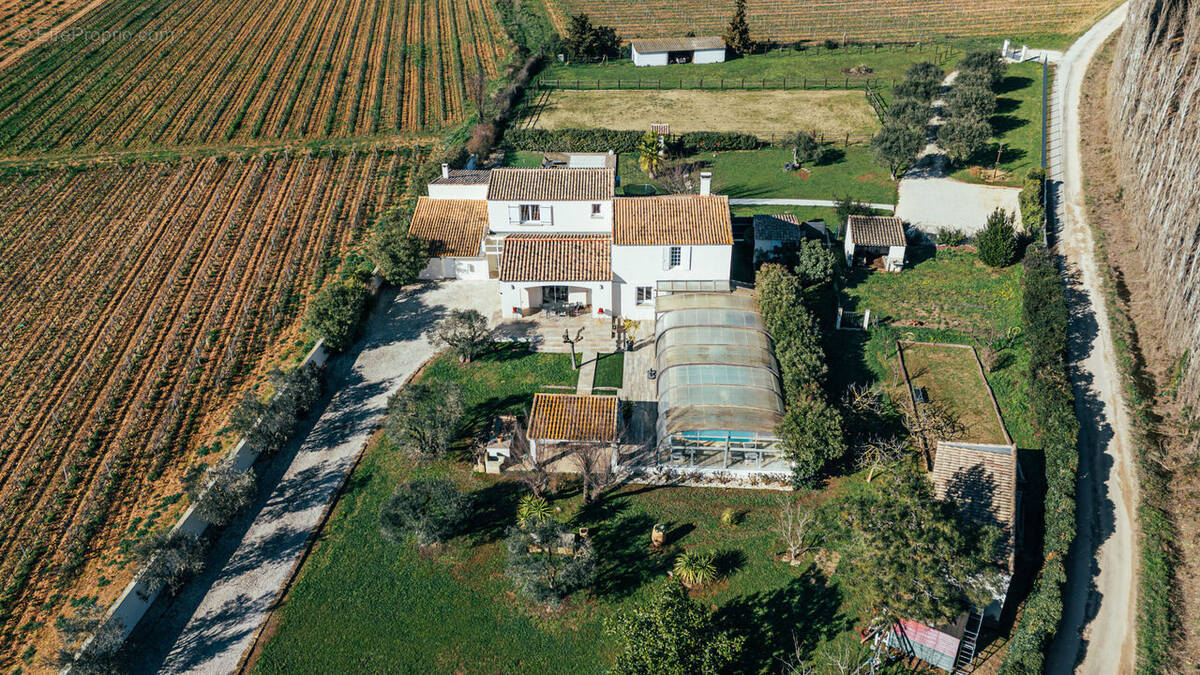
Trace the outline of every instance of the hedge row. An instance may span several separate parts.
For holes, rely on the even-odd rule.
[[[1010,640],[1008,655],[1000,669],[1001,675],[1044,673],[1045,649],[1057,631],[1062,617],[1067,555],[1076,534],[1076,483],[1078,463],[1077,440],[1079,427],[1075,412],[1071,385],[1067,372],[1067,330],[1068,314],[1062,279],[1050,254],[1039,245],[1034,244],[1028,249],[1024,263],[1023,318],[1031,355],[1027,376],[1038,430],[1044,446],[1046,489],[1044,512],[1043,562]]]
[[[599,152],[636,153],[644,132],[624,130],[602,129],[523,129],[507,131],[505,140],[516,150],[540,152]],[[754,135],[731,132],[709,132],[699,131],[672,136],[669,141],[669,149],[687,155],[702,151],[725,150],[753,150],[763,145]]]
[[[1026,232],[1034,238],[1039,238],[1045,223],[1044,198],[1045,180],[1045,169],[1036,168],[1030,170],[1023,184],[1019,197],[1023,225]]]

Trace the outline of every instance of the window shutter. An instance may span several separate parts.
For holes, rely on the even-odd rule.
[[[512,225],[518,224],[520,221],[520,207],[516,205],[509,205],[508,209],[509,213],[509,224]]]
[[[668,246],[662,248],[662,269],[665,271],[670,269],[670,247]]]

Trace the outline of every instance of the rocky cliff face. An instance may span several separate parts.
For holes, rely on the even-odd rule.
[[[1179,392],[1185,403],[1200,404],[1200,71],[1200,0],[1131,0],[1129,17],[1117,48],[1109,89],[1109,106],[1113,149],[1134,221],[1128,225],[1135,229],[1139,253],[1150,274],[1151,284],[1160,300],[1166,340],[1172,352],[1191,356]]]

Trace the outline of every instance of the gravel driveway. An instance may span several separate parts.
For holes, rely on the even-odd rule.
[[[1072,313],[1070,354],[1077,415],[1080,421],[1077,509],[1078,533],[1068,561],[1063,621],[1048,656],[1047,673],[1133,673],[1136,656],[1136,618],[1137,592],[1136,527],[1137,483],[1132,436],[1092,236],[1087,222],[1079,145],[1079,104],[1084,75],[1095,52],[1123,23],[1127,7],[1122,5],[1076,41],[1061,61],[1054,85],[1052,110],[1061,111],[1054,121],[1053,147],[1057,161],[1051,161],[1050,179],[1059,182],[1057,196],[1061,244],[1071,278],[1067,293]]]
[[[152,609],[131,638],[131,672],[233,673],[296,565],[345,477],[382,416],[389,395],[436,352],[426,333],[434,322],[454,308],[474,308],[490,318],[497,300],[496,282],[451,281],[400,292],[385,290],[352,352],[333,358],[327,366],[325,406],[303,434],[269,466],[259,468],[262,493],[255,509],[230,525],[213,549],[208,570],[190,583],[179,596]]]

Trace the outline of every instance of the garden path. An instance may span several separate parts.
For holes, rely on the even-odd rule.
[[[438,351],[430,340],[430,326],[453,309],[474,309],[491,316],[497,295],[496,282],[451,281],[398,291],[385,290],[352,351],[332,358],[326,368],[326,394],[312,423],[260,475],[260,495],[253,508],[229,526],[215,545],[209,568],[186,586],[181,594],[153,609],[133,636],[131,672],[194,673],[230,673],[236,671],[243,656],[255,642],[262,625],[302,561],[313,533],[321,526],[341,486],[384,414],[389,396]]]

